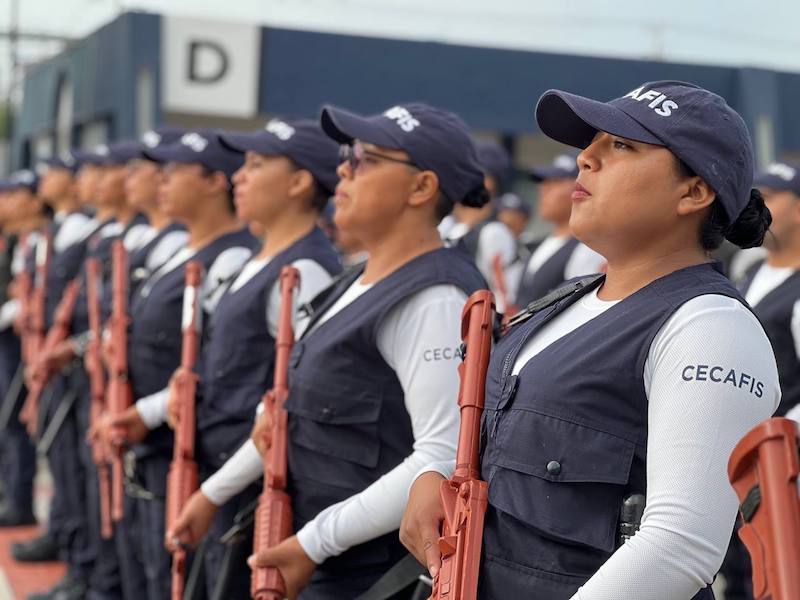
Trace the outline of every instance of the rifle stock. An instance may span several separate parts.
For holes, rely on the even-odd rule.
[[[198,487],[198,469],[194,456],[196,426],[195,419],[195,396],[198,377],[194,371],[199,347],[200,313],[200,288],[202,277],[202,264],[197,261],[190,261],[186,268],[183,314],[183,336],[181,364],[175,375],[172,385],[179,408],[179,415],[175,430],[174,451],[168,474],[167,489],[166,524],[167,530],[171,529],[189,497]],[[186,550],[181,544],[176,544],[173,550],[172,585],[171,591],[173,600],[182,600],[185,583]]]
[[[129,324],[128,307],[128,266],[127,253],[122,240],[116,240],[112,247],[112,312],[109,326],[112,352],[108,388],[108,408],[111,416],[117,416],[125,412],[133,403],[132,392],[128,378],[128,328]],[[110,433],[111,445],[111,467],[112,471],[111,494],[112,501],[111,512],[112,520],[117,523],[123,518],[124,508],[124,470],[123,459],[126,441],[124,428],[113,428]]]
[[[44,234],[42,241],[36,246],[36,264],[35,285],[31,293],[29,311],[26,319],[27,328],[24,352],[27,365],[33,366],[43,350],[46,332],[46,283],[48,275],[51,255],[52,236],[49,232]],[[38,424],[38,396],[29,396],[20,415],[20,421],[26,425],[31,435],[35,435]]]
[[[89,378],[91,399],[90,406],[90,422],[93,427],[100,422],[105,412],[106,381],[102,361],[102,320],[99,290],[102,274],[102,266],[98,258],[89,258],[86,263],[87,302],[90,333],[90,337],[86,350],[84,364]],[[96,465],[98,476],[101,529],[101,536],[105,539],[110,539],[113,535],[111,516],[111,504],[108,459],[108,453],[104,440],[99,438],[91,440],[93,461]]]
[[[271,440],[268,454],[265,458],[264,488],[260,497],[255,519],[254,552],[258,552],[273,547],[292,534],[292,518],[291,499],[285,490],[287,479],[287,437],[288,415],[284,407],[288,394],[288,374],[289,360],[294,343],[294,335],[292,319],[294,311],[294,295],[300,283],[299,270],[290,266],[284,266],[280,276],[281,303],[279,323],[276,341],[276,353],[273,386],[263,397],[264,409],[272,416]],[[286,586],[279,569],[272,567],[261,567],[253,570],[251,581],[251,596],[256,600],[284,600],[286,593]]]
[[[471,295],[463,309],[461,333],[465,355],[459,368],[460,382],[458,401],[461,417],[455,472],[450,480],[442,482],[440,493],[444,514],[442,533],[438,543],[442,556],[441,567],[433,582],[432,600],[476,600],[484,517],[488,500],[488,484],[480,479],[479,459],[480,441],[480,425],[484,404],[486,375],[491,349],[494,318],[494,297],[488,290],[480,290]]]
[[[730,458],[728,468],[729,478],[741,502],[740,513],[744,522],[738,533],[747,548],[752,560],[753,574],[753,594],[756,599],[787,600],[800,598],[800,501],[797,484],[800,462],[798,455],[798,426],[792,419],[772,418],[756,426],[737,444]]]
[[[502,257],[499,253],[493,257],[492,263],[495,286],[500,297],[500,300],[503,305],[503,313],[506,315],[513,315],[518,312],[517,307],[512,304],[510,300]]]
[[[68,284],[54,314],[53,324],[49,330],[42,346],[42,352],[47,353],[66,339],[69,335],[72,318],[80,291],[80,284],[76,279]],[[48,382],[43,374],[34,374],[33,381],[29,384],[28,393],[20,417],[21,422],[30,423],[32,419],[36,420],[38,415],[39,400]]]

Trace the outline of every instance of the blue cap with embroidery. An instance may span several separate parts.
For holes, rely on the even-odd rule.
[[[351,144],[355,139],[382,147],[407,152],[412,163],[421,169],[433,171],[437,175],[442,193],[453,202],[476,207],[482,206],[490,200],[483,184],[484,175],[473,140],[464,122],[454,113],[422,103],[409,103],[394,106],[379,114],[365,117],[333,106],[324,106],[321,115],[321,124],[324,131],[333,139],[341,144]]]
[[[338,163],[338,145],[322,131],[319,122],[310,120],[290,120],[272,119],[262,129],[249,133],[222,133],[221,138],[223,144],[239,152],[251,151],[268,156],[285,156],[299,167],[308,170],[319,184],[329,193],[333,193],[338,181],[336,170]]]
[[[619,98],[605,103],[558,90],[546,91],[536,106],[536,119],[542,131],[551,138],[574,147],[586,148],[599,130],[631,140],[665,147],[686,164],[712,188],[731,222],[736,219],[749,202],[753,179],[754,159],[750,135],[742,117],[718,95],[690,83],[675,81],[657,81],[643,84]]]
[[[579,172],[577,161],[577,154],[573,153],[563,153],[556,156],[550,164],[538,165],[531,169],[530,174],[530,178],[536,182],[540,182],[551,179],[575,179]]]
[[[790,191],[799,196],[800,196],[800,165],[796,164],[777,162],[769,165],[764,171],[757,173],[754,179],[754,186],[759,187],[770,188],[777,191]]]
[[[160,163],[172,162],[194,164],[200,164],[209,170],[223,172],[229,180],[235,172],[243,164],[243,155],[227,146],[222,144],[220,132],[212,129],[196,129],[185,133],[174,143],[150,149],[144,152],[145,157]]]

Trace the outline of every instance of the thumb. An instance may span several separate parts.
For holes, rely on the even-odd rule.
[[[261,567],[276,566],[271,548],[265,550],[261,550],[255,553],[248,558],[247,562],[251,569],[259,568]]]

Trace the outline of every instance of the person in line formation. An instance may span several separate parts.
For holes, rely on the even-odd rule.
[[[533,246],[529,257],[519,273],[515,283],[515,304],[522,309],[533,301],[545,295],[565,282],[579,276],[600,272],[605,262],[602,256],[581,242],[574,236],[570,227],[570,217],[572,209],[571,195],[574,189],[574,181],[578,174],[578,167],[575,154],[565,153],[556,156],[552,164],[537,166],[530,171],[530,178],[539,185],[538,218],[552,225],[552,232]]]
[[[756,175],[754,183],[760,190],[773,217],[773,221],[764,241],[766,258],[753,264],[746,272],[738,287],[766,330],[776,357],[782,397],[775,414],[800,420],[800,165],[788,163],[775,163]],[[746,549],[735,531],[721,571],[726,581],[726,600],[749,600],[753,598],[751,561]]]
[[[80,362],[88,336],[85,281],[69,340],[32,366],[50,382],[41,420],[47,427],[61,403],[74,396],[75,409],[59,430],[48,455],[56,486],[48,533],[16,548],[14,553],[35,560],[58,552],[70,565],[66,579],[37,599],[169,598],[171,545],[209,540],[203,562],[208,597],[248,598],[249,578],[241,546],[233,557],[218,538],[258,493],[267,420],[261,416],[247,440],[261,395],[271,384],[278,305],[277,273],[287,263],[301,270],[300,302],[306,305],[290,367],[289,492],[293,499],[295,536],[249,559],[250,566],[277,566],[293,599],[355,598],[373,586],[406,555],[405,545],[434,576],[437,572],[438,483],[451,472],[458,427],[457,393],[461,311],[469,293],[487,286],[478,261],[482,240],[497,222],[486,204],[504,178],[497,152],[475,144],[463,123],[451,113],[420,103],[396,106],[370,118],[327,106],[318,122],[274,120],[254,134],[163,131],[161,136],[50,161],[38,191],[28,184],[0,194],[0,225],[8,236],[47,230],[54,240],[47,296],[48,323],[68,281],[83,274],[86,256],[108,261],[112,241],[122,238],[129,252],[132,324],[128,351],[135,406],[90,432],[105,438],[111,426],[124,427],[135,461],[123,518],[111,542],[100,540],[96,470],[84,441],[88,424],[88,382]],[[552,90],[539,101],[536,118],[545,134],[582,152],[533,173],[542,185],[540,216],[554,222],[554,233],[534,249],[519,283],[560,257],[553,282],[530,294],[548,309],[526,313],[496,345],[489,368],[482,452],[483,478],[490,482],[479,597],[493,599],[518,594],[541,599],[707,598],[733,527],[736,500],[725,475],[728,454],[746,430],[776,410],[784,378],[777,317],[790,324],[796,299],[776,290],[793,282],[792,252],[797,191],[772,171],[756,180],[777,218],[767,239],[768,260],[750,273],[740,294],[707,258],[726,238],[741,247],[759,246],[771,220],[761,194],[751,191],[752,151],[744,123],[718,96],[689,84],[656,81],[607,104]],[[197,456],[204,481],[169,532],[164,531],[166,476],[178,414],[168,387],[180,359],[183,268],[189,259],[201,260],[207,273],[202,303],[206,318],[199,365]],[[623,545],[616,530],[621,501],[637,492],[647,501],[639,532]],[[341,265],[317,224],[334,192],[333,237],[355,265],[336,278]],[[436,226],[455,209],[470,226],[444,243]],[[16,244],[17,269],[34,270],[33,253]],[[595,262],[570,271],[579,247]],[[109,313],[110,277],[103,273],[103,315]],[[14,300],[0,311],[0,324],[13,321]],[[705,465],[673,477],[673,464]],[[4,456],[24,450],[23,441],[4,444]],[[758,306],[773,294],[781,299],[762,315]],[[25,495],[15,516],[27,519]],[[49,225],[42,198],[56,214]],[[43,236],[29,235],[34,251]],[[723,174],[707,165],[728,164]],[[573,279],[601,269],[607,274]]]
[[[516,597],[546,600],[660,600],[664,598],[714,598],[710,586],[722,562],[736,517],[738,500],[727,478],[727,461],[735,445],[751,427],[769,417],[778,407],[781,395],[775,358],[766,332],[747,302],[708,256],[725,238],[741,247],[760,246],[772,219],[760,192],[752,188],[754,161],[750,136],[743,120],[722,98],[697,86],[672,80],[646,83],[616,99],[605,103],[560,91],[547,91],[537,103],[536,122],[547,136],[580,149],[577,180],[573,183],[571,223],[572,234],[607,259],[606,273],[571,281],[523,313],[492,351],[487,375],[480,476],[489,483],[477,597],[488,600]],[[452,461],[431,465],[413,482],[400,537],[433,576],[439,570],[438,527],[442,517],[438,488],[455,467]],[[620,508],[634,494],[642,494],[646,502],[637,533],[625,541],[620,528]]]
[[[272,382],[274,348],[280,309],[279,275],[283,267],[290,264],[299,270],[302,286],[297,301],[305,304],[330,284],[341,269],[338,253],[316,224],[336,182],[337,145],[325,136],[317,123],[303,120],[288,121],[273,119],[262,130],[249,134],[223,134],[221,143],[245,155],[244,165],[232,176],[237,215],[242,221],[256,225],[265,242],[230,280],[213,307],[207,302],[205,308],[209,313],[201,347],[201,370],[197,409],[197,458],[203,480],[218,470],[249,437],[256,407]],[[242,540],[238,549],[229,549],[218,540],[234,524],[234,517],[257,497],[260,491],[251,478],[240,493],[231,493],[229,486],[215,487],[211,479],[192,498],[183,512],[191,521],[178,520],[175,531],[166,533],[167,546],[173,538],[192,545],[209,533],[204,553],[205,587],[208,598],[249,598],[249,571],[246,560],[253,538]],[[139,402],[135,410],[146,412],[149,428],[168,420],[174,428],[180,426],[177,405],[165,389],[157,406],[148,407]],[[260,456],[255,453],[256,480],[263,471]],[[230,462],[239,468],[247,467],[247,455]],[[234,553],[227,561],[226,552]]]
[[[514,236],[506,225],[497,220],[495,207],[491,201],[480,207],[457,205],[450,214],[439,225],[439,230],[446,245],[460,249],[472,258],[491,288],[495,291],[499,290],[498,282],[495,281],[494,262],[499,255],[503,270],[513,263],[517,256],[517,244]],[[511,161],[507,151],[499,143],[486,141],[475,141],[478,159],[484,173],[484,184],[491,199],[498,198],[512,171]]]

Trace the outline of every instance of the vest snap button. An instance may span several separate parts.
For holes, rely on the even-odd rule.
[[[551,475],[559,475],[561,471],[561,465],[558,461],[552,460],[547,463],[546,468],[547,472]]]

